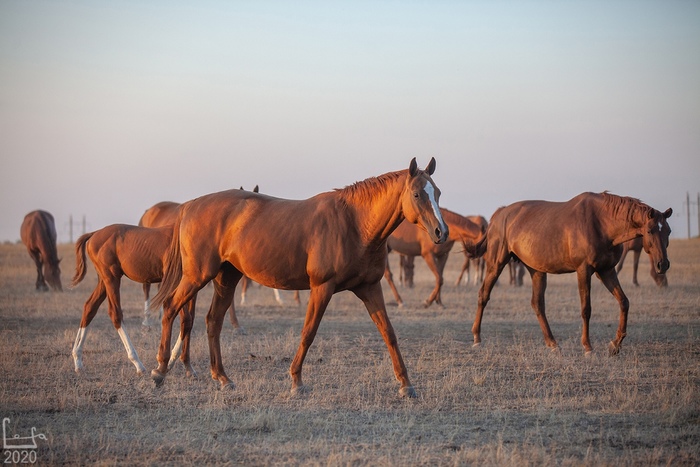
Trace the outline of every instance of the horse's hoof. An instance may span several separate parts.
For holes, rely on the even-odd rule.
[[[481,342],[474,342],[472,346],[472,348],[480,348],[481,346]]]
[[[233,391],[235,388],[235,386],[233,382],[229,381],[225,382],[221,382],[221,385],[220,390],[223,391]]]
[[[399,394],[401,397],[412,398],[417,398],[417,394],[413,386],[404,386],[399,389]]]
[[[233,330],[234,335],[246,335],[248,334],[244,327],[238,327]]]
[[[162,372],[157,369],[153,369],[151,373],[151,376],[153,380],[156,385],[156,387],[160,387],[163,384],[165,376]]]
[[[584,357],[589,359],[593,357],[593,351],[591,350],[586,350],[584,354]]]
[[[311,392],[311,388],[308,386],[304,385],[300,385],[298,386],[292,387],[291,391],[291,395],[294,396],[299,396],[308,394]]]
[[[186,376],[193,379],[197,379],[198,376],[195,370],[190,366],[186,367]]]
[[[611,356],[611,357],[616,355],[619,354],[620,350],[620,346],[616,345],[613,341],[611,341],[608,347],[609,356]]]

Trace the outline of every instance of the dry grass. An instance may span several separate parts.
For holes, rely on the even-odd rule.
[[[11,418],[10,433],[26,434],[34,427],[49,439],[38,442],[37,457],[41,464],[112,464],[379,465],[591,465],[700,464],[700,240],[671,242],[669,288],[661,291],[652,282],[643,263],[639,289],[631,285],[631,263],[620,276],[631,303],[628,334],[619,357],[607,358],[606,346],[616,329],[619,308],[603,286],[594,279],[591,337],[597,353],[585,359],[580,342],[580,315],[574,275],[550,277],[547,295],[548,317],[562,350],[556,355],[545,349],[541,333],[530,307],[529,279],[523,288],[498,285],[484,316],[481,349],[472,349],[470,329],[476,304],[476,288],[452,286],[462,259],[457,253],[448,262],[443,298],[447,308],[419,308],[434,283],[422,260],[417,261],[415,290],[400,289],[408,306],[400,310],[390,305],[390,313],[418,400],[399,399],[387,349],[359,301],[349,292],[334,296],[304,366],[304,378],[314,391],[303,397],[290,397],[288,367],[297,345],[304,314],[285,294],[290,306],[276,306],[271,290],[255,287],[249,292],[249,304],[238,312],[248,336],[235,336],[227,322],[222,341],[226,370],[237,386],[233,392],[222,392],[208,376],[208,354],[203,319],[211,293],[206,289],[200,296],[192,349],[193,364],[201,376],[190,380],[178,365],[158,389],[147,376],[137,376],[103,306],[90,328],[84,354],[85,373],[76,376],[70,354],[84,303],[96,281],[92,272],[79,288],[59,294],[33,292],[34,274],[29,257],[20,245],[0,245],[0,350],[1,356],[0,415]],[[140,327],[142,304],[141,287],[125,279],[122,290],[126,326],[145,366],[154,367],[160,331]],[[74,267],[72,245],[62,246],[64,286]]]

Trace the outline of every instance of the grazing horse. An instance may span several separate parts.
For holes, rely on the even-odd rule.
[[[59,266],[60,260],[57,255],[57,248],[56,244],[57,236],[54,219],[50,213],[42,210],[36,210],[27,214],[22,222],[20,231],[21,241],[26,247],[37,268],[36,290],[43,291],[49,290],[49,286],[56,291],[62,291]]]
[[[156,385],[162,384],[166,373],[172,323],[176,312],[200,289],[210,281],[214,281],[214,296],[206,321],[210,349],[212,378],[219,381],[222,388],[234,386],[223,369],[220,344],[220,334],[225,311],[232,302],[237,282],[245,275],[265,286],[290,290],[311,289],[300,344],[290,366],[293,395],[309,389],[302,384],[302,365],[329,302],[336,292],[350,290],[362,301],[388,347],[401,395],[414,397],[415,393],[398,347],[398,340],[388,318],[380,282],[387,262],[387,240],[392,231],[405,219],[422,226],[436,243],[442,243],[448,238],[448,229],[438,206],[440,192],[430,177],[436,166],[432,158],[425,171],[419,169],[414,158],[408,169],[377,176],[336,191],[322,193],[305,200],[287,200],[239,190],[231,190],[203,196],[184,204],[176,223],[164,279],[153,302],[164,306],[162,337],[158,355],[158,367],[151,372]]]
[[[604,192],[600,193],[583,193],[566,202],[522,201],[498,209],[491,218],[486,237],[476,246],[475,254],[485,254],[487,266],[486,276],[478,295],[478,306],[472,330],[475,347],[481,342],[480,329],[483,312],[498,277],[511,258],[518,258],[530,273],[532,280],[532,305],[542,330],[547,347],[556,349],[557,345],[546,318],[544,299],[548,273],[557,274],[577,272],[583,326],[581,342],[587,354],[593,351],[589,339],[589,323],[591,312],[590,291],[591,277],[594,272],[620,304],[620,316],[616,337],[609,345],[610,356],[617,354],[625,337],[629,303],[620,285],[615,269],[622,252],[624,242],[641,237],[645,251],[652,256],[657,273],[664,274],[670,266],[667,256],[667,249],[670,230],[667,220],[672,215],[672,209],[660,212],[634,198],[623,197]]]
[[[468,249],[464,249],[464,253],[465,259],[459,275],[455,283],[456,287],[460,285],[466,271],[466,276],[465,284],[469,284],[470,272],[472,264],[474,268],[474,273],[472,282],[475,286],[483,281],[485,270],[485,262],[482,257],[475,257],[469,253]],[[479,225],[483,232],[485,232],[488,226],[488,222],[483,216],[477,215],[472,216],[467,216],[467,219]]]
[[[629,251],[633,251],[633,283],[635,286],[639,286],[638,279],[638,267],[642,249],[643,249],[643,243],[639,237],[624,243],[622,254],[616,269],[618,275],[622,268],[626,257]],[[650,274],[655,283],[660,287],[664,287],[668,286],[667,276],[664,274],[658,274],[654,266],[652,258],[650,256],[651,267]]]
[[[436,284],[430,295],[424,302],[424,306],[428,307],[434,302],[442,307],[441,294],[441,288],[443,284],[443,272],[450,252],[455,242],[459,241],[464,245],[474,245],[479,238],[484,234],[485,230],[467,218],[444,208],[440,208],[442,216],[449,227],[449,238],[444,243],[435,244],[428,233],[412,223],[405,221],[400,224],[390,236],[387,242],[390,251],[395,251],[410,258],[421,255],[435,277]],[[399,306],[404,304],[394,284],[388,261],[385,272],[385,277]]]
[[[85,304],[79,330],[75,340],[72,352],[76,372],[83,370],[82,349],[86,339],[87,329],[104,300],[108,299],[110,317],[126,349],[129,360],[134,364],[139,374],[146,371],[122,323],[123,314],[120,301],[120,286],[122,276],[126,276],[133,281],[146,284],[161,282],[163,272],[164,260],[173,236],[173,227],[147,228],[121,224],[115,224],[81,236],[76,243],[76,271],[70,287],[76,287],[86,276],[86,252],[93,264],[98,276],[97,285]],[[181,332],[171,354],[170,367],[173,365],[182,349],[182,361],[186,368],[188,375],[196,375],[189,362],[189,334],[185,335]],[[181,313],[182,328],[186,319],[193,319],[196,296],[184,306],[185,313]]]

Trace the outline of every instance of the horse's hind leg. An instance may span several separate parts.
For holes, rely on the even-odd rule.
[[[633,283],[635,286],[639,286],[638,279],[638,269],[641,253],[641,251],[634,251],[633,262]]]
[[[620,313],[619,324],[615,339],[609,343],[609,355],[612,356],[618,354],[620,350],[622,341],[626,335],[626,327],[629,308],[629,301],[622,289],[615,271],[612,269],[596,273],[606,287],[617,300],[620,307]]]
[[[434,302],[442,307],[441,296],[441,288],[443,284],[443,277],[442,275],[448,255],[438,256],[432,254],[428,254],[423,257],[427,265],[435,277],[436,285],[428,298],[424,303],[424,307],[429,307]]]
[[[385,266],[384,277],[388,284],[397,303],[399,308],[403,307],[403,302],[401,297],[395,285],[389,263],[388,257],[387,255],[387,260]],[[405,258],[402,254],[399,258]]]
[[[220,335],[226,311],[233,301],[236,286],[242,275],[239,271],[230,266],[223,266],[219,273],[214,279],[214,292],[211,305],[208,313],[206,317],[206,324],[209,343],[212,379],[218,380],[222,388],[233,388],[233,384],[227,376],[223,367],[220,343]]]
[[[195,318],[196,300],[196,293],[195,296],[184,306],[180,312],[181,331],[175,344],[172,349],[170,359],[168,365],[168,370],[172,369],[172,367],[179,356],[185,368],[187,376],[192,377],[196,377],[197,375],[190,362],[190,352],[191,332]]]
[[[490,259],[487,263],[486,273],[478,294],[478,305],[477,310],[472,328],[472,332],[474,339],[473,347],[477,347],[481,344],[480,333],[481,323],[484,310],[490,299],[490,295],[501,273],[509,260],[509,256],[505,258]]]
[[[530,272],[532,280],[532,294],[531,305],[535,313],[544,336],[545,342],[547,347],[553,350],[557,348],[557,343],[553,336],[546,317],[545,306],[545,294],[547,283],[547,277],[546,273],[541,272],[530,269]]]
[[[98,278],[98,282],[96,287],[93,291],[91,295],[85,303],[80,325],[74,344],[72,351],[72,356],[74,360],[75,372],[81,372],[84,368],[82,360],[82,349],[86,340],[87,328],[96,314],[96,313],[106,297],[106,292],[103,281]]]
[[[144,318],[142,322],[142,326],[151,327],[154,323],[151,318],[150,307],[150,297],[149,299],[151,283],[143,283],[144,301]]]
[[[138,374],[142,374],[147,370],[139,358],[136,349],[132,343],[123,324],[123,314],[120,302],[120,278],[114,277],[112,278],[107,278],[105,282],[106,289],[109,307],[109,315],[126,350],[129,359],[135,367]]]
[[[591,272],[587,266],[583,266],[577,273],[578,284],[581,306],[581,312],[583,324],[581,342],[587,355],[591,353],[593,349],[590,343],[589,332],[589,324],[591,313],[591,302],[590,298],[591,280]]]
[[[234,334],[244,335],[248,334],[244,327],[241,326],[237,318],[234,301],[232,301],[229,310],[229,316],[231,324],[234,329]],[[278,289],[274,289],[278,294],[280,293],[276,290]]]

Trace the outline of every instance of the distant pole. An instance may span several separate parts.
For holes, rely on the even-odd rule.
[[[687,192],[686,206],[687,220],[687,236],[689,240],[691,236],[690,229],[690,203],[689,192]]]
[[[73,243],[73,220],[72,213],[69,217],[69,242],[72,243]]]
[[[698,228],[698,237],[700,237],[700,193],[698,193],[697,196],[697,201],[696,208],[697,206]]]
[[[87,216],[83,215],[82,220],[82,234],[83,236],[86,232],[86,217]]]

